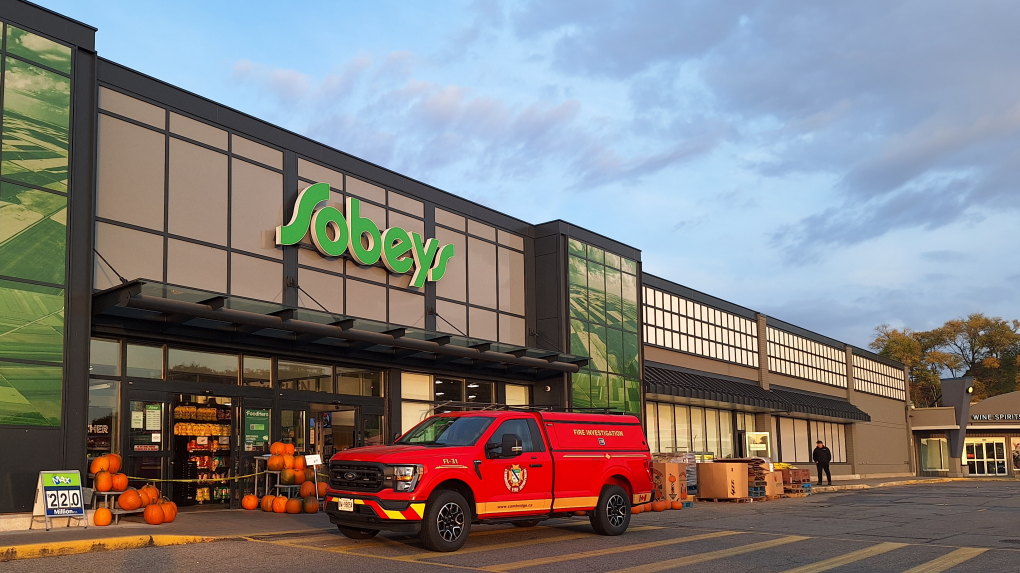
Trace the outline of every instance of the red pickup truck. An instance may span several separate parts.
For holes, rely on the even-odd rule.
[[[437,415],[424,420],[391,445],[354,448],[335,454],[330,461],[325,511],[343,534],[356,539],[372,538],[381,530],[418,534],[426,548],[436,551],[455,551],[465,543],[472,524],[510,523],[525,528],[550,518],[587,513],[595,531],[604,535],[621,535],[629,525],[632,504],[649,502],[652,490],[650,453],[639,421],[635,416],[504,410],[484,410]]]

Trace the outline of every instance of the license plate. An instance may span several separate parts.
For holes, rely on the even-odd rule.
[[[338,510],[343,511],[354,512],[354,500],[350,498],[340,498],[336,501],[338,502]]]

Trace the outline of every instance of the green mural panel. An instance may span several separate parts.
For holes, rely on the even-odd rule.
[[[640,350],[640,340],[637,334],[631,333],[623,333],[624,361],[623,373],[628,376],[640,377],[640,372],[639,354]]]
[[[63,357],[64,301],[64,291],[60,289],[0,280],[0,358],[11,358],[25,360],[52,362],[61,362]]]
[[[620,374],[624,373],[625,367],[624,333],[620,330],[610,328],[606,330],[607,334],[607,351],[608,371],[615,374]]]
[[[605,288],[605,266],[590,261],[587,264],[588,280],[589,317],[592,322],[605,324],[606,297]]]
[[[7,25],[7,52],[26,59],[52,68],[67,74],[71,74],[71,65],[72,53],[70,48],[24,30]]]
[[[0,275],[44,282],[63,284],[65,272],[65,253],[67,230],[67,200],[66,196],[35,189],[30,189],[5,182],[0,184]]]
[[[568,241],[568,250],[569,254],[581,257],[586,257],[586,251],[584,243],[575,239],[570,238]]]
[[[573,408],[590,408],[592,403],[591,399],[590,376],[588,372],[584,371],[572,374],[572,386]]]
[[[640,380],[636,378],[628,378],[625,379],[625,388],[627,407],[627,411],[640,414],[641,391]]]
[[[589,340],[589,335],[585,324],[577,320],[571,320],[571,336],[570,353],[576,356],[591,357],[588,350]]]
[[[608,371],[607,329],[604,325],[594,324],[588,324],[589,334],[588,355],[591,359],[591,368],[603,372]]]
[[[589,320],[588,309],[587,280],[587,264],[585,260],[574,256],[570,256],[568,261],[569,265],[569,278],[570,314],[571,319],[577,319],[585,321]]]
[[[621,267],[624,272],[629,273],[633,275],[637,274],[637,262],[629,259],[623,258],[621,260]]]
[[[637,276],[626,274],[621,274],[622,298],[623,328],[628,332],[636,333],[638,330],[638,293]]]
[[[58,366],[45,366],[4,362],[0,362],[0,425],[60,426],[61,413],[62,377],[62,368]]]
[[[621,259],[623,258],[618,255],[609,252],[605,252],[605,262],[606,266],[614,269],[621,270]]]
[[[606,322],[609,327],[616,328],[622,328],[623,320],[622,283],[620,271],[610,268],[606,268],[605,272],[606,298]]]
[[[608,375],[609,389],[609,407],[617,411],[625,411],[626,402],[625,397],[624,378],[617,375]]]
[[[609,394],[608,379],[607,375],[599,372],[591,372],[591,395],[592,407],[599,408],[609,408]]]
[[[596,247],[590,245],[586,245],[587,259],[597,262],[604,265],[605,259],[605,251]]]
[[[3,176],[36,186],[67,193],[70,92],[70,79],[10,57],[5,59],[3,138],[0,159],[0,172]]]

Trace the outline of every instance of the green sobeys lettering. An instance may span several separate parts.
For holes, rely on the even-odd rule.
[[[317,250],[325,256],[338,257],[347,252],[359,265],[373,265],[381,261],[390,272],[401,274],[414,271],[410,283],[413,288],[420,288],[428,281],[440,281],[445,274],[448,262],[455,254],[455,247],[451,244],[441,246],[436,238],[426,239],[416,233],[409,233],[401,227],[391,227],[383,230],[371,219],[361,216],[361,200],[349,197],[346,201],[346,216],[333,206],[316,207],[330,198],[330,189],[328,183],[315,183],[299,193],[290,222],[276,228],[276,244],[283,246],[297,244],[310,232],[311,239]]]

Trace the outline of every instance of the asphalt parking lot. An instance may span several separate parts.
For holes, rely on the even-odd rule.
[[[910,573],[1020,571],[1020,481],[985,481],[902,486],[746,504],[697,502],[695,509],[636,515],[627,534],[617,537],[595,536],[585,518],[550,521],[530,530],[504,526],[476,526],[462,551],[443,555],[424,550],[415,537],[386,534],[367,541],[351,541],[331,529],[293,534],[267,535],[232,541],[68,556],[4,563],[0,568],[6,573],[37,571],[42,567],[87,572],[136,571],[143,568],[150,572],[177,571],[226,573],[290,569],[408,573],[460,569],[490,572],[558,573],[603,572],[651,573],[661,571],[812,573],[824,571]]]

